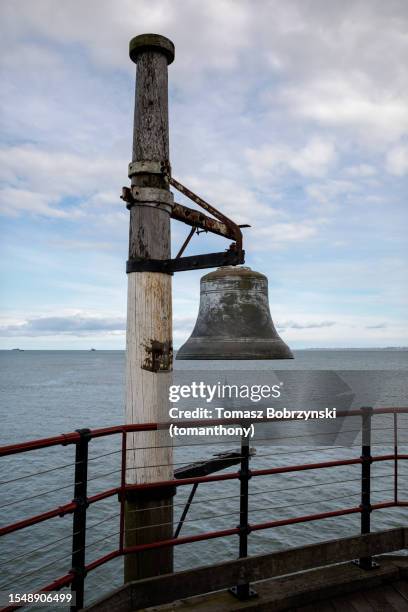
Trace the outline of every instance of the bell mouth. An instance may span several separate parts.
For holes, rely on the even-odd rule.
[[[294,355],[286,343],[279,336],[271,339],[239,338],[235,339],[218,338],[190,337],[182,347],[177,351],[176,360],[268,360],[293,359]]]

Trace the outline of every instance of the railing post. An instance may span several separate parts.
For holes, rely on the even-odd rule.
[[[84,582],[86,573],[85,568],[86,523],[86,516],[88,503],[87,498],[88,447],[91,433],[89,429],[79,429],[80,439],[76,444],[75,465],[74,501],[76,502],[77,506],[73,514],[72,560],[72,566],[71,571],[74,576],[71,586],[71,590],[74,598],[75,604],[71,606],[71,612],[75,612],[83,608],[84,604]]]
[[[370,533],[371,525],[371,513],[372,509],[371,502],[371,466],[372,462],[371,449],[371,423],[373,407],[362,407],[362,447],[361,458],[362,462],[361,467],[361,535]],[[366,557],[360,558],[358,564],[361,569],[369,570],[376,566],[371,557]]]
[[[240,485],[240,521],[238,526],[239,530],[239,558],[244,558],[248,556],[248,536],[250,532],[249,519],[249,481],[251,477],[251,473],[249,467],[249,459],[250,455],[249,448],[249,438],[243,438],[241,444],[241,462],[239,475]],[[230,589],[230,592],[240,600],[245,600],[257,595],[256,592],[251,588],[249,583],[244,583]]]
[[[398,415],[395,411],[393,415],[394,435],[394,503],[397,504],[398,502]]]
[[[122,433],[122,438],[121,442],[122,446],[121,451],[121,485],[119,497],[120,507],[120,524],[119,545],[119,549],[122,555],[123,554],[124,544],[125,519],[126,481],[126,470],[127,442],[127,433],[125,429]]]

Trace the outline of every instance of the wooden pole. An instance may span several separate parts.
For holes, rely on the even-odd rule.
[[[162,162],[169,163],[168,98],[168,64],[174,60],[174,44],[166,38],[152,33],[133,38],[130,42],[130,58],[137,64],[132,164],[130,168],[132,191],[137,200],[130,210],[129,259],[170,259],[170,223],[171,197],[168,182],[157,169]],[[128,274],[128,297],[126,353],[126,423],[159,422],[168,421],[168,391],[172,368],[172,284],[170,274],[142,271]],[[172,489],[161,490],[134,495],[128,494],[125,506],[125,547],[172,537],[173,525]],[[172,479],[173,475],[172,452],[168,431],[129,434],[127,440],[126,483],[140,483]],[[124,578],[126,582],[173,571],[173,549],[168,549],[125,555]]]

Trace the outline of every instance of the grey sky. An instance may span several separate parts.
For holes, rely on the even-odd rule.
[[[124,347],[124,331],[115,325],[125,319],[126,283],[125,272],[128,214],[119,197],[121,186],[127,184],[127,165],[130,159],[135,67],[128,58],[128,41],[135,34],[152,31],[171,37],[176,46],[176,61],[169,67],[171,159],[174,175],[238,221],[252,224],[245,234],[248,265],[268,275],[272,315],[285,340],[294,346],[382,346],[406,344],[407,265],[408,77],[407,3],[403,1],[237,0],[137,0],[99,1],[3,0],[0,8],[2,21],[2,144],[0,150],[0,206],[3,241],[1,256],[3,296],[0,334],[7,349],[16,343],[34,348]],[[199,273],[182,273],[174,278],[175,345],[180,344],[191,330],[198,309]],[[201,236],[191,246],[191,252],[218,250],[224,242]],[[187,229],[173,224],[174,250],[183,241]]]

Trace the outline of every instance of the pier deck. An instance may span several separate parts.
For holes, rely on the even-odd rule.
[[[408,548],[408,528],[395,528],[388,530],[308,545],[256,556],[251,556],[210,566],[206,566],[128,583],[86,608],[90,612],[133,612],[137,610],[147,612],[227,612],[231,611],[274,612],[288,610],[299,612],[325,611],[349,612],[408,612],[408,556],[400,552]],[[245,601],[238,600],[230,591],[231,586],[249,584],[257,591],[257,596]],[[377,562],[371,569],[364,569],[353,563],[353,559],[366,559],[371,558]]]
[[[372,571],[363,570],[350,563],[313,570],[285,577],[272,579],[253,584],[258,596],[244,602],[238,600],[226,590],[176,601],[172,603],[143,609],[144,612],[227,612],[231,611],[276,612],[280,611],[301,612],[408,612],[408,556],[384,556],[378,559],[380,566]]]

